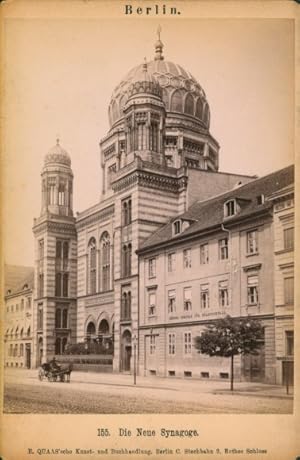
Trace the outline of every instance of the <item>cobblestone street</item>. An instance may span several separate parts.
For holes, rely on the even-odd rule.
[[[136,386],[133,385],[132,375],[107,374],[72,372],[71,383],[39,381],[37,377],[37,370],[24,371],[7,370],[5,374],[4,401],[4,412],[9,413],[101,413],[105,414],[132,413],[234,413],[279,413],[283,414],[293,412],[293,401],[291,395],[286,395],[284,387],[267,385],[259,385],[237,382],[235,391],[232,395],[228,390],[228,382],[211,382],[162,379],[138,377]]]

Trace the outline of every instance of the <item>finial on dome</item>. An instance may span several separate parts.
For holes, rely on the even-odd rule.
[[[160,35],[162,30],[161,26],[159,25],[157,29],[158,40],[156,41],[155,46],[155,55],[154,59],[157,60],[163,60],[164,58],[162,54],[163,48],[164,46],[160,39]]]
[[[147,71],[147,61],[145,56],[144,58],[143,69],[146,73]]]
[[[162,30],[161,26],[159,23],[157,30],[158,40],[160,40],[160,34]]]
[[[59,146],[60,144],[60,137],[58,133],[56,136],[56,145]]]

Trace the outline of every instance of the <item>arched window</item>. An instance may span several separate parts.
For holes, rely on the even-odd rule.
[[[90,241],[89,240],[88,251],[89,266],[88,269],[89,274],[88,293],[91,294],[95,294],[96,292],[96,240],[92,237]]]
[[[165,88],[163,88],[162,93],[162,97],[166,110],[169,110],[169,98],[170,100],[168,90]]]
[[[126,102],[126,97],[127,96],[123,95],[120,100],[119,102],[119,106],[120,116],[124,115],[123,114],[123,110]]]
[[[56,273],[55,278],[55,296],[57,297],[61,297],[62,293],[61,288],[61,281],[62,277],[61,273]]]
[[[96,333],[96,329],[95,324],[91,321],[90,321],[87,326],[86,333],[87,340],[90,341]]]
[[[99,335],[106,334],[110,333],[109,332],[109,325],[107,320],[106,319],[102,319],[99,325],[98,332]]]
[[[192,95],[191,94],[187,94],[185,101],[184,110],[185,113],[187,114],[194,115],[194,100]]]
[[[69,249],[69,243],[66,241],[64,241],[63,244],[63,270],[67,270],[68,261]]]
[[[131,318],[131,291],[126,291],[128,292],[123,292],[122,299],[122,306],[121,319],[124,320],[130,320]]]
[[[55,353],[56,355],[60,355],[61,353],[61,340],[58,336],[58,338],[56,338],[55,345]]]
[[[67,328],[68,326],[68,309],[63,309],[62,316],[62,326],[63,328]]]
[[[55,204],[55,185],[53,184],[51,184],[49,188],[49,204],[51,205]]]
[[[114,100],[111,107],[112,112],[112,116],[113,122],[117,120],[119,117],[118,109],[116,101]]]
[[[206,104],[204,110],[203,120],[205,124],[208,124],[209,120],[209,109],[208,104]]]
[[[131,275],[131,267],[132,251],[132,247],[131,243],[128,244],[127,255],[127,274],[128,276]]]
[[[131,266],[132,250],[132,246],[130,242],[129,244],[127,244],[123,245],[122,252],[122,272],[124,277],[126,276],[130,276],[131,274]]]
[[[22,344],[20,344],[20,356],[23,357],[24,355],[24,345]]]
[[[56,328],[60,328],[61,326],[61,309],[59,308],[56,309],[55,318],[55,326]]]
[[[14,356],[17,357],[18,355],[18,346],[19,345],[15,344],[14,349]]]
[[[20,332],[20,337],[22,340],[24,332],[23,327]]]
[[[122,201],[122,225],[125,226],[131,224],[132,220],[132,203],[131,198],[126,198],[126,199]]]
[[[170,111],[177,112],[182,112],[183,110],[183,100],[182,95],[180,90],[176,90],[173,94],[171,98],[171,106]]]
[[[158,150],[158,133],[159,135],[158,123],[151,123],[150,130],[150,149],[155,152],[159,151]]]
[[[64,273],[63,276],[63,297],[68,297],[68,283],[69,277],[68,273]]]
[[[30,337],[31,333],[31,329],[32,328],[28,327],[27,332],[27,337]]]
[[[137,150],[144,150],[147,148],[146,141],[147,140],[146,135],[146,127],[145,123],[139,123],[137,126]]]
[[[60,206],[64,206],[66,203],[66,201],[65,186],[62,184],[59,185],[58,198],[58,203]]]
[[[203,109],[203,103],[200,97],[199,97],[196,104],[196,117],[202,119]]]
[[[61,353],[63,354],[65,351],[66,346],[68,341],[67,337],[63,337],[61,341]]]
[[[101,265],[100,269],[101,277],[101,291],[106,291],[110,289],[110,269],[111,267],[110,262],[111,254],[110,237],[108,233],[109,232],[104,232],[101,237],[100,241],[101,255],[100,261]]]
[[[12,357],[13,355],[13,346],[11,343],[9,350],[9,356]]]

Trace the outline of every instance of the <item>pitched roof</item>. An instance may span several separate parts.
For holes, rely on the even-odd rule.
[[[10,295],[15,294],[23,290],[24,286],[27,284],[29,289],[33,289],[34,275],[34,271],[33,267],[14,265],[5,265],[4,270],[4,292],[6,296],[9,289],[11,291]]]
[[[267,196],[284,187],[288,186],[294,182],[294,166],[292,165],[285,168],[254,180],[244,185],[204,201],[197,201],[184,213],[171,219],[170,221],[155,232],[145,241],[137,252],[140,253],[147,249],[154,248],[158,245],[173,241],[180,240],[188,235],[207,230],[217,225],[233,223],[243,217],[248,217],[257,213],[271,208],[273,204],[267,201],[259,205],[256,198],[261,195]],[[224,203],[231,199],[236,199],[241,205],[238,213],[231,217],[224,218]],[[178,219],[189,220],[193,221],[189,227],[176,236],[172,236],[172,223]]]

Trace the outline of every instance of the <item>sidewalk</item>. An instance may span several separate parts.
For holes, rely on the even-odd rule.
[[[287,394],[285,386],[260,383],[242,382],[234,382],[234,391],[230,392],[230,381],[208,381],[204,380],[156,377],[146,376],[148,377],[136,375],[136,385],[134,385],[134,376],[130,374],[115,374],[88,372],[73,371],[71,377],[71,383],[78,383],[102,385],[112,387],[126,387],[147,388],[153,390],[165,390],[177,392],[206,393],[218,395],[233,395],[250,396],[266,398],[289,399],[293,399],[293,387],[289,387],[290,394]],[[5,374],[10,380],[15,377],[16,380],[37,380],[38,369],[26,370],[17,370],[9,368],[5,370]]]

